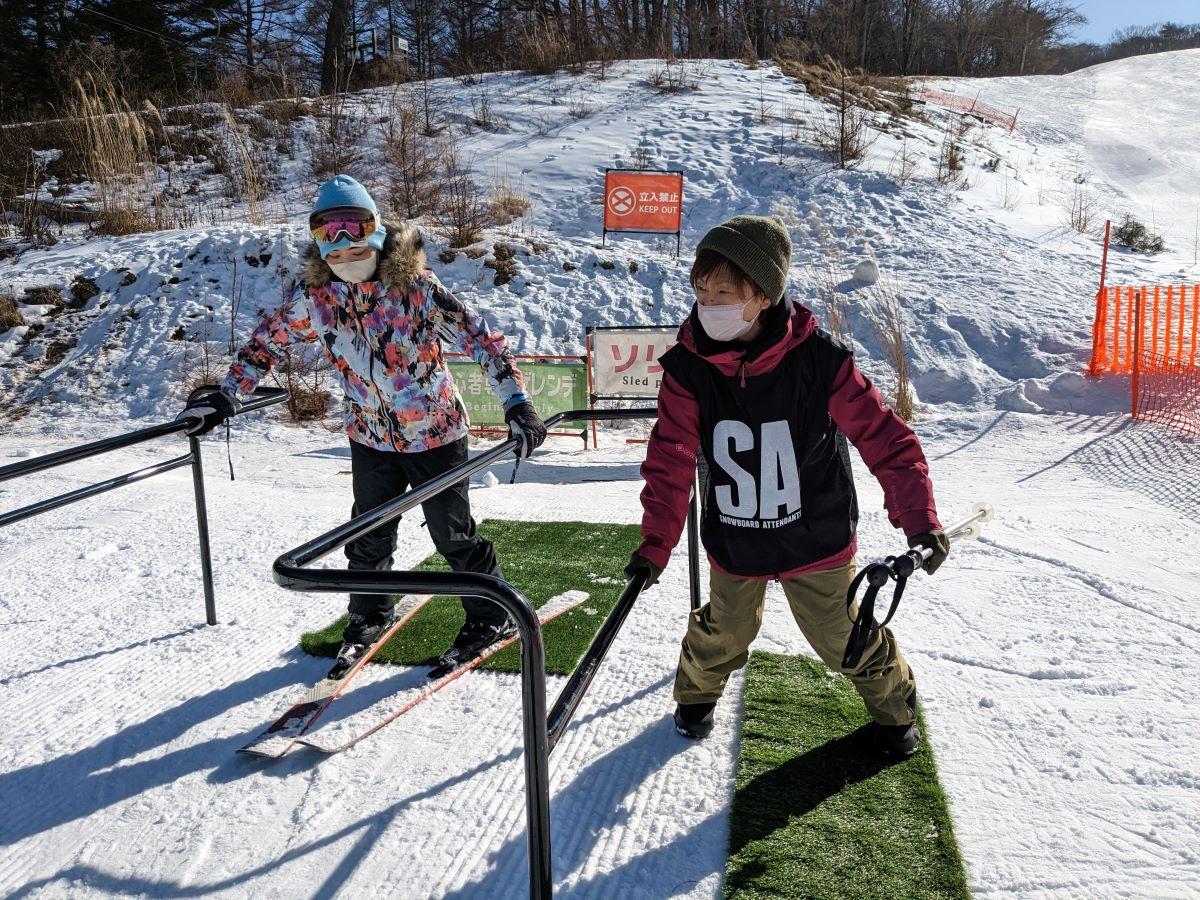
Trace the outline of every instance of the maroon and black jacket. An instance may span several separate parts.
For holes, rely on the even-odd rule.
[[[701,538],[712,566],[741,577],[773,579],[840,566],[855,557],[858,509],[846,439],[853,443],[882,488],[891,523],[910,537],[939,527],[928,466],[916,434],[883,404],[877,391],[856,367],[851,351],[818,327],[809,308],[786,301],[763,312],[763,333],[751,343],[715,342],[705,334],[693,313],[679,330],[678,343],[659,360],[665,370],[658,398],[658,417],[641,470],[644,481],[641,555],[663,569],[682,532],[699,449],[705,461]]]

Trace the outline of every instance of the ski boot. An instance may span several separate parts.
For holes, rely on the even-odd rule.
[[[675,729],[681,736],[697,740],[705,738],[713,729],[715,703],[677,704],[674,716]]]
[[[334,665],[326,676],[327,680],[341,680],[395,621],[394,607],[389,607],[386,611],[363,614],[351,614],[342,635],[342,643]]]
[[[451,646],[438,657],[428,675],[431,680],[443,677],[462,665],[469,662],[478,656],[488,647],[495,643],[506,639],[517,633],[517,627],[510,617],[506,617],[502,623],[492,623],[468,618],[460,629]]]

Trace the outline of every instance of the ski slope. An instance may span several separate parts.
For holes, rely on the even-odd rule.
[[[775,69],[706,62],[697,93],[661,95],[644,84],[654,62],[618,64],[605,82],[579,81],[594,110],[579,120],[553,101],[550,80],[495,75],[493,103],[508,125],[467,136],[475,160],[523,174],[534,214],[501,238],[528,247],[511,284],[496,288],[480,259],[434,264],[443,281],[495,319],[522,352],[578,352],[585,324],[676,323],[688,309],[687,250],[713,224],[738,211],[783,214],[796,240],[793,296],[813,297],[813,265],[840,268],[860,363],[881,376],[870,298],[848,281],[855,262],[873,255],[905,301],[919,422],[945,522],[987,499],[999,512],[980,543],[960,547],[935,578],[912,580],[895,627],[915,671],[972,889],[976,895],[1187,897],[1200,891],[1200,713],[1188,701],[1200,676],[1200,624],[1193,615],[1200,513],[1196,445],[1127,421],[1123,386],[1083,380],[1098,243],[1063,229],[1062,206],[1081,168],[1108,208],[1198,204],[1196,182],[1176,177],[1192,142],[1169,148],[1147,137],[1186,122],[1189,52],[1114,63],[1069,76],[971,82],[987,103],[1024,107],[1016,134],[976,128],[964,190],[945,190],[929,178],[945,113],[880,134],[861,172],[831,173],[799,138],[781,167],[776,141],[783,104],[809,118],[821,109]],[[223,478],[223,441],[205,440],[220,626],[204,628],[189,473],[172,473],[0,531],[0,803],[0,895],[522,897],[526,881],[518,680],[475,672],[347,754],[326,759],[300,751],[271,766],[233,753],[328,665],[300,654],[296,638],[339,612],[341,599],[282,591],[269,578],[276,555],[345,520],[349,510],[349,452],[338,432],[293,428],[267,412],[234,427],[235,483]],[[556,892],[566,897],[718,897],[736,757],[740,677],[733,677],[714,736],[700,745],[677,738],[669,724],[671,679],[688,608],[683,546],[661,582],[642,598],[551,763]],[[74,341],[56,364],[38,363],[17,333],[0,334],[0,386],[29,410],[0,433],[0,465],[175,415],[176,325],[227,321],[233,261],[270,254],[267,264],[242,264],[241,334],[278,297],[280,273],[295,261],[302,204],[288,224],[233,226],[64,243],[0,265],[0,287],[22,288],[92,276],[102,290],[82,310],[44,321]],[[474,489],[476,517],[638,522],[640,447],[604,428],[599,450],[579,453],[577,441],[553,438],[512,484]],[[650,237],[598,245],[600,169],[630,160],[639,144],[655,165],[686,169],[684,259]],[[2,485],[3,509],[95,481],[177,452],[164,442]],[[1113,254],[1112,282],[1196,277],[1190,244],[1169,233],[1166,255]],[[879,488],[858,461],[861,561],[894,552],[904,543],[887,524]],[[757,648],[808,653],[773,586]],[[347,713],[418,676],[379,666],[344,700]],[[432,549],[415,516],[401,521],[397,565],[416,563]],[[903,145],[923,154],[923,178],[901,189],[886,174]],[[1105,122],[1141,123],[1127,150],[1104,144]],[[778,112],[772,125],[756,121],[759,87]],[[449,81],[457,111],[470,111],[467,90]],[[445,246],[430,233],[431,260]]]

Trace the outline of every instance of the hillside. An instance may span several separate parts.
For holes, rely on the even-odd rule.
[[[947,524],[987,499],[999,512],[979,543],[959,547],[936,577],[914,579],[893,624],[913,667],[972,892],[977,895],[1189,897],[1198,882],[1200,727],[1189,697],[1200,675],[1200,633],[1193,616],[1200,514],[1194,443],[1128,420],[1126,384],[1084,379],[1101,243],[1068,227],[1083,192],[1095,221],[1130,210],[1164,230],[1169,250],[1156,256],[1113,251],[1110,283],[1194,282],[1194,129],[1188,52],[1120,61],[1067,76],[935,84],[1021,114],[1013,134],[928,104],[907,110],[885,91],[863,167],[838,172],[816,152],[810,127],[830,109],[777,67],[715,61],[694,64],[680,93],[655,88],[655,60],[614,63],[605,79],[487,75],[490,127],[477,125],[480,85],[438,84],[475,170],[528,194],[530,212],[461,252],[424,222],[431,263],[443,281],[497,323],[520,353],[580,353],[585,325],[680,322],[689,308],[689,250],[708,228],[735,212],[782,215],[795,243],[790,293],[827,321],[832,301],[846,311],[860,365],[885,386],[889,377],[874,327],[884,295],[851,279],[856,263],[873,257],[904,308],[921,438]],[[517,682],[499,673],[474,675],[351,752],[325,760],[301,753],[265,767],[233,752],[326,666],[296,649],[300,632],[325,626],[342,608],[342,597],[285,592],[269,579],[276,555],[345,520],[350,506],[348,449],[337,430],[294,427],[272,412],[234,425],[235,483],[222,476],[224,438],[206,440],[220,626],[203,628],[190,476],[180,471],[1,531],[0,712],[10,724],[0,745],[0,893],[22,896],[522,896],[526,879]],[[245,206],[229,206],[224,224],[97,239],[69,229],[59,244],[0,262],[0,293],[57,286],[69,302],[24,303],[27,325],[0,334],[0,464],[172,416],[203,339],[220,355],[237,297],[236,334],[244,336],[278,297],[303,245],[316,121],[304,115],[291,124],[297,157],[280,165],[274,224],[249,226]],[[551,764],[557,893],[577,897],[720,896],[737,753],[741,674],[733,675],[712,739],[683,745],[670,728],[671,681],[687,606],[684,546],[660,582],[641,599]],[[585,454],[574,440],[551,440],[508,485],[509,465],[496,466],[501,485],[472,490],[476,518],[638,523],[642,448],[614,429]],[[599,236],[603,167],[636,163],[685,170],[683,256],[674,258],[674,239]],[[150,463],[171,451],[152,445],[2,486],[7,508]],[[879,486],[856,457],[861,563],[904,548],[883,509]],[[773,585],[757,649],[810,653]],[[418,514],[401,521],[397,565],[415,565],[432,549]],[[362,136],[360,174],[386,192],[378,128]],[[947,132],[960,145],[964,167],[947,186],[934,178]],[[514,248],[515,273],[502,285],[487,265],[498,242]],[[354,95],[366,121],[381,116],[387,90]],[[362,676],[377,695],[408,675],[389,670]],[[217,192],[219,177],[196,166],[201,195]]]
[[[679,322],[690,305],[686,256],[676,261],[667,239],[621,236],[598,247],[602,167],[642,163],[685,170],[685,249],[714,223],[736,212],[779,214],[789,223],[795,244],[792,293],[822,312],[818,289],[827,284],[845,299],[858,349],[868,365],[877,357],[872,299],[848,280],[856,262],[874,255],[909,316],[914,387],[924,402],[993,405],[1002,393],[1024,408],[1023,382],[1078,372],[1087,338],[1098,241],[1066,228],[1070,204],[1081,189],[1095,202],[1093,229],[1102,227],[1103,212],[1130,210],[1161,224],[1169,210],[1192,220],[1172,191],[1187,180],[1187,139],[1160,143],[1162,176],[1133,198],[1130,180],[1144,181],[1144,169],[1124,171],[1157,140],[1151,127],[1106,128],[1126,97],[1135,116],[1147,116],[1143,82],[1122,76],[1134,65],[1170,83],[1194,55],[1190,52],[1108,65],[1065,77],[987,81],[983,99],[1023,111],[1016,134],[965,119],[963,186],[950,191],[932,181],[943,137],[959,119],[937,106],[916,107],[922,118],[874,115],[879,131],[859,172],[837,172],[821,161],[807,129],[829,109],[771,66],[752,71],[737,62],[706,62],[691,69],[696,89],[666,94],[653,87],[654,62],[620,65],[603,81],[499,75],[467,89],[452,81],[439,85],[451,121],[470,122],[481,93],[488,95],[490,130],[473,125],[461,138],[461,153],[480,172],[521,186],[533,205],[526,215],[448,263],[434,262],[444,282],[489,314],[522,352],[581,352],[584,325]],[[0,286],[12,292],[89,277],[101,290],[83,309],[57,321],[40,340],[23,347],[15,334],[0,343],[16,356],[3,372],[13,402],[51,397],[95,410],[117,395],[126,415],[160,415],[172,405],[170,381],[138,375],[179,365],[183,341],[202,339],[207,315],[210,342],[227,342],[233,279],[239,278],[239,337],[251,330],[257,309],[273,307],[304,239],[302,223],[313,183],[302,158],[316,125],[303,117],[294,124],[296,161],[288,163],[268,206],[289,221],[279,225],[206,227],[72,243],[25,254],[18,265],[0,263]],[[1117,255],[1113,280],[1181,275],[1195,266],[1181,225],[1168,230],[1169,253],[1156,258]],[[516,276],[500,287],[485,264],[496,240],[514,245]],[[22,361],[58,339],[60,360],[38,372],[38,384],[25,386]],[[1082,400],[1070,379],[1049,403],[1069,410]],[[899,156],[912,157],[917,178],[903,187],[895,182]],[[381,167],[349,166],[386,197]],[[364,111],[383,109],[383,89],[355,96]],[[446,251],[445,238],[427,225],[431,260]],[[365,158],[381,154],[379,128],[363,138]],[[1147,146],[1120,145],[1119,133]],[[1116,85],[1141,84],[1132,95]],[[215,191],[210,175],[201,195]]]

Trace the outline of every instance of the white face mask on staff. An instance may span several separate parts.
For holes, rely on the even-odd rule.
[[[697,311],[700,322],[706,334],[715,341],[731,341],[743,336],[751,329],[757,319],[757,315],[747,322],[744,318],[746,307],[756,301],[752,300],[742,305],[707,305],[697,302]]]

